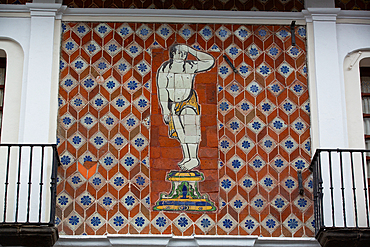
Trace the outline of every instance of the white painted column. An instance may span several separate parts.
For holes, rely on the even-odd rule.
[[[336,29],[336,16],[341,9],[329,8],[309,8],[307,22],[312,22],[313,29],[313,33],[307,33],[313,36],[314,47],[308,50],[310,54],[313,50],[314,56],[314,63],[316,95],[313,97],[317,106],[317,119],[313,119],[319,131],[318,138],[318,144],[320,148],[345,148],[348,146],[347,141],[347,131],[345,117],[345,109],[344,86],[340,84],[338,53]]]
[[[339,65],[343,63],[339,59],[337,38],[337,29],[336,18],[341,9],[333,8],[308,8],[305,12],[308,24],[311,28],[307,29],[308,40],[312,42],[312,46],[308,49],[308,53],[313,57],[309,62],[314,72],[309,75],[315,78],[310,79],[311,87],[316,91],[311,91],[310,98],[313,106],[312,111],[315,118],[311,118],[312,124],[313,139],[315,138],[313,150],[317,148],[340,148],[344,149],[348,148],[347,118],[346,113],[345,89],[341,79],[342,70]],[[323,205],[324,225],[328,227],[334,226],[339,227],[344,227],[341,182],[341,172],[339,164],[339,155],[335,154],[331,158],[332,166],[332,186],[330,182],[329,160],[328,155],[321,156],[321,168],[323,183]],[[355,226],[354,217],[354,210],[352,188],[352,183],[351,164],[349,156],[343,156],[343,171],[345,194],[345,209],[346,213],[347,227]],[[354,157],[355,164],[361,164],[361,160],[359,156]],[[357,197],[357,203],[363,203],[363,198]],[[358,216],[364,218],[361,212]],[[329,188],[333,186],[333,191]],[[363,189],[360,186],[358,190]]]
[[[58,72],[58,62],[59,52],[56,56],[55,49],[60,50],[59,44],[60,34],[55,32],[56,19],[57,11],[61,8],[61,4],[33,1],[35,2],[26,4],[30,11],[30,23],[29,52],[26,58],[26,77],[22,89],[22,96],[21,113],[22,117],[20,125],[20,143],[35,144],[55,143],[56,137],[56,106],[58,78],[55,76]],[[40,190],[39,184],[41,176],[40,172],[41,162],[41,149],[35,148],[33,152],[31,178],[32,186],[30,192],[28,186],[30,157],[29,148],[23,148],[20,173],[21,175],[21,183],[19,197],[19,213],[18,222],[26,221],[27,209],[29,194],[31,192],[30,201],[30,209],[29,213],[31,222],[38,222]],[[52,163],[52,150],[49,148],[45,150],[43,179],[44,187],[42,195],[42,221],[48,221],[50,213],[50,182]]]
[[[48,143],[50,139],[49,137],[51,97],[52,82],[53,74],[54,29],[56,13],[62,4],[48,3],[27,3],[27,7],[29,7],[31,15],[31,24],[28,62],[26,83],[23,87],[24,92],[22,102],[22,107],[24,111],[24,117],[21,129],[21,133],[20,142],[27,143]]]

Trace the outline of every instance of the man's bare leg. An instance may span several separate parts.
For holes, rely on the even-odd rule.
[[[183,160],[178,163],[178,164],[181,169],[181,166],[184,166],[182,165],[190,160],[190,153],[189,148],[187,144],[181,144],[183,155]]]
[[[180,117],[176,115],[173,115],[173,119],[174,127],[177,133],[179,141],[180,142],[183,154],[183,160],[178,163],[178,165],[182,170],[183,165],[190,160],[190,153],[188,145],[185,142],[185,132],[183,123],[181,121]]]
[[[180,168],[183,170],[187,171],[192,169],[200,165],[200,162],[197,156],[199,144],[187,144],[190,152],[190,160],[182,165]]]
[[[200,119],[193,109],[189,108],[184,109],[180,117],[182,123],[184,123],[184,135],[185,133],[184,144],[186,145],[189,152],[189,161],[179,164],[180,168],[185,171],[190,170],[200,165],[200,162],[198,158],[198,152],[200,140]]]

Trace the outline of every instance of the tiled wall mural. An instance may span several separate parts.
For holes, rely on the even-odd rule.
[[[312,178],[307,168],[310,160],[309,109],[305,44],[305,27],[297,26],[295,32],[296,46],[292,46],[290,27],[280,26],[199,24],[86,23],[63,23],[60,70],[58,148],[62,164],[58,172],[57,223],[61,234],[164,234],[187,235],[198,234],[284,236],[313,236]],[[298,171],[302,172],[302,187],[304,194],[300,195]]]

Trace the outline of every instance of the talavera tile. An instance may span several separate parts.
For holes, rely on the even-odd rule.
[[[305,63],[306,50],[305,46],[306,30],[304,26],[296,26],[295,38],[300,40],[292,47],[290,26],[200,24],[142,23],[73,23],[63,22],[61,47],[58,131],[58,149],[62,166],[58,171],[57,222],[62,234],[102,234],[114,231],[118,233],[163,234],[187,235],[203,233],[208,234],[261,234],[266,237],[281,235],[281,230],[293,235],[304,231],[307,236],[313,236],[312,179],[310,174],[303,182],[305,196],[295,196],[298,188],[297,170],[307,171],[311,148],[309,133],[310,104],[307,89],[307,67]],[[187,211],[170,212],[165,210],[159,212],[152,209],[162,194],[170,193],[171,183],[166,181],[169,171],[176,171],[184,155],[178,141],[168,137],[170,130],[162,113],[162,106],[158,98],[166,98],[166,93],[158,92],[157,78],[159,66],[170,60],[169,50],[173,44],[183,44],[196,51],[186,59],[196,61],[199,54],[211,54],[215,61],[213,66],[205,73],[194,74],[193,84],[200,110],[199,115],[184,114],[183,123],[190,149],[198,150],[200,165],[192,170],[201,172],[205,176],[199,184],[199,191],[215,203],[216,211],[195,214]],[[97,164],[95,173],[82,175],[78,168],[78,163],[87,170]],[[296,5],[289,10],[304,8],[299,1],[293,1]],[[177,82],[177,88],[186,91],[187,86]],[[164,100],[166,106],[173,106],[172,100]],[[170,8],[181,8],[180,0]],[[199,64],[188,62],[195,68],[200,69]],[[65,4],[77,4],[71,0]],[[199,122],[200,126],[191,128]]]

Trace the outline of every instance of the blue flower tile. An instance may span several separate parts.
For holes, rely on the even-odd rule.
[[[293,234],[301,228],[303,224],[302,223],[296,216],[292,214],[283,222],[283,224],[287,230],[288,229]]]
[[[122,163],[123,167],[125,167],[127,171],[129,171],[138,164],[138,159],[136,157],[129,153],[127,153],[121,160],[121,165]]]
[[[226,136],[222,137],[219,141],[219,150],[225,153],[227,153],[234,145],[234,143],[227,137]]]
[[[201,29],[198,33],[203,39],[207,41],[211,39],[213,37],[213,33],[212,28],[208,27],[210,26],[205,26],[205,27]]]
[[[117,231],[121,230],[123,227],[127,225],[128,221],[127,218],[121,213],[119,212],[114,215],[114,216],[110,218],[108,222],[110,226],[111,226]]]
[[[235,182],[229,177],[225,175],[224,177],[219,180],[220,182],[220,187],[227,192],[231,190],[235,185]]]
[[[238,156],[239,155],[234,155],[232,158],[227,161],[228,168],[229,166],[234,172],[238,172],[245,164],[245,161]]]
[[[178,32],[178,33],[184,40],[188,40],[194,33],[194,30],[187,25],[184,25]]]
[[[211,217],[210,218],[207,214],[203,214],[196,222],[196,224],[202,231],[206,233],[210,230],[215,226],[215,222],[213,221]]]
[[[271,214],[267,216],[266,216],[264,220],[261,222],[261,226],[269,232],[272,233],[277,229],[280,225],[279,221],[273,216]]]
[[[245,219],[240,222],[240,226],[247,232],[250,234],[252,234],[258,227],[260,225],[256,219],[251,216],[247,216]]]
[[[234,34],[239,40],[244,41],[249,38],[252,34],[252,32],[244,26],[240,26],[237,30],[235,30]]]
[[[100,23],[99,25],[94,28],[94,32],[99,36],[102,38],[108,35],[112,30],[112,29],[108,24],[104,23]]]
[[[225,216],[221,218],[218,222],[218,226],[223,230],[228,233],[232,231],[236,226],[237,228],[238,223],[237,222],[231,215],[227,214]]]
[[[246,53],[250,58],[254,60],[258,58],[262,53],[262,52],[259,47],[254,44],[250,45],[246,50]]]
[[[136,35],[138,35],[141,39],[146,40],[153,34],[153,30],[146,25],[147,24],[142,24],[136,31]]]
[[[238,194],[229,202],[229,204],[235,211],[239,213],[243,211],[243,209],[247,206],[247,202],[246,201],[243,197]]]
[[[156,31],[156,34],[163,38],[165,40],[169,38],[173,33],[174,32],[170,26],[166,24],[161,25]]]
[[[224,26],[221,26],[215,33],[218,38],[223,41],[224,41],[228,38],[230,37],[231,33],[229,29]]]

